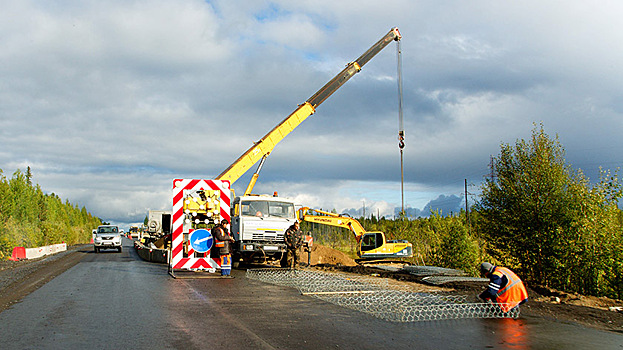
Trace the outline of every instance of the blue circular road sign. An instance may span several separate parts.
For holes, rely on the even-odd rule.
[[[191,246],[195,251],[199,253],[203,253],[207,252],[212,248],[213,242],[213,238],[209,230],[203,229],[199,229],[192,232],[189,237],[190,242]]]

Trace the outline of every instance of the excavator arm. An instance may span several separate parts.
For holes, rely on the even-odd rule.
[[[399,258],[407,258],[413,256],[412,244],[405,240],[386,240],[385,234],[379,231],[371,232],[366,232],[360,222],[353,218],[320,210],[304,207],[299,210],[299,219],[310,222],[339,227],[346,228],[352,231],[357,241],[357,255],[364,260],[376,259]],[[309,215],[308,212],[314,212],[321,215]]]
[[[327,212],[320,210],[304,207],[300,209],[299,218],[304,221],[339,227],[346,228],[353,232],[353,233],[358,243],[361,238],[366,232],[360,222],[350,217],[343,216],[333,213]],[[304,213],[311,211],[322,215],[309,215]]]
[[[231,185],[237,180],[256,163],[263,158],[265,159],[272,151],[276,145],[308,117],[314,113],[316,108],[336,91],[354,75],[360,71],[362,67],[391,42],[401,40],[401,35],[397,28],[392,28],[388,33],[356,60],[350,63],[339,73],[280,123],[258,141],[225,170],[215,178],[218,180],[229,180]],[[258,174],[261,167],[258,167],[254,178],[247,188],[244,194],[250,194]]]

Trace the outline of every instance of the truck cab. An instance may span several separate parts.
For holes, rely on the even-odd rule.
[[[249,195],[235,198],[232,206],[231,225],[231,233],[235,240],[235,246],[233,260],[235,264],[241,260],[247,263],[256,262],[276,261],[281,260],[287,250],[284,238],[284,231],[297,220],[294,201],[286,198],[266,195]]]
[[[134,225],[130,227],[129,232],[129,238],[132,239],[140,239],[140,230],[139,226]]]

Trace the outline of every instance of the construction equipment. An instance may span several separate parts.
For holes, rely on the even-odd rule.
[[[133,239],[140,239],[141,233],[141,228],[137,225],[131,225],[128,234],[128,238]]]
[[[413,256],[413,251],[412,244],[405,240],[386,240],[385,234],[379,231],[367,232],[363,227],[360,222],[353,218],[320,210],[304,207],[299,210],[299,216],[301,220],[309,222],[345,228],[353,232],[357,243],[357,255],[364,260],[371,260],[393,258],[407,258]],[[305,213],[313,212],[321,215],[310,215]]]
[[[401,41],[401,35],[397,28],[393,28],[357,59],[349,64],[332,79],[263,137],[244,153],[214,180],[229,181],[230,186],[252,167],[256,162],[261,161],[245,191],[244,195],[233,199],[231,207],[231,232],[236,242],[233,246],[233,266],[237,265],[239,259],[248,262],[255,261],[280,260],[286,251],[286,245],[283,237],[285,231],[296,219],[295,203],[291,200],[286,198],[280,198],[275,194],[271,196],[267,195],[260,196],[251,194],[265,160],[277,144],[291,132],[308,117],[313,114],[318,106],[328,98],[344,84],[378,53],[393,41]],[[213,224],[219,219],[218,214],[214,217],[210,217],[206,224]],[[186,215],[194,215],[192,208]]]
[[[149,210],[148,215],[148,223],[146,228],[143,232],[142,236],[140,239],[143,243],[147,244],[150,242],[154,242],[160,238],[167,235],[171,234],[171,211],[159,210]]]
[[[402,37],[398,28],[392,28],[389,32],[357,59],[349,64],[339,73],[280,123],[244,153],[224,171],[216,177],[216,180],[229,180],[232,185],[237,180],[256,163],[260,160],[262,160],[251,181],[244,194],[245,196],[250,194],[264,162],[276,145],[308,117],[314,113],[316,108],[336,91],[354,75],[360,71],[364,65],[389,44],[393,41],[399,41]]]

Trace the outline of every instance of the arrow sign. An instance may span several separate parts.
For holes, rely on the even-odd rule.
[[[212,248],[213,242],[213,238],[209,230],[203,229],[199,229],[194,231],[190,235],[189,239],[191,246],[195,251],[199,253],[203,253],[207,252]]]
[[[208,237],[205,237],[201,239],[196,239],[193,244],[195,245],[199,245],[203,242],[207,241],[212,238]]]

